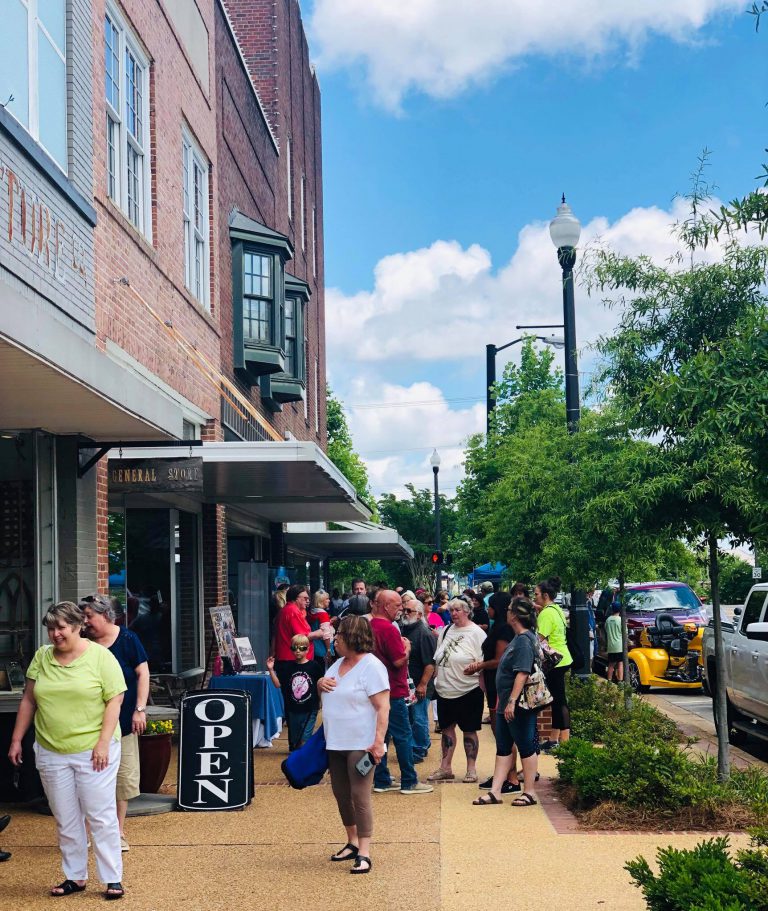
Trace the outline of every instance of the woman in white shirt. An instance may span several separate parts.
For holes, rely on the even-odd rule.
[[[478,733],[481,728],[484,700],[475,664],[482,661],[482,644],[486,637],[485,632],[470,620],[471,607],[468,601],[456,597],[448,603],[452,624],[440,630],[435,656],[435,687],[437,695],[438,723],[442,732],[442,758],[440,767],[427,777],[429,781],[453,780],[452,760],[456,745],[456,726],[463,732],[463,742],[467,763],[467,770],[463,779],[465,783],[478,782],[476,763],[479,745]]]
[[[335,652],[341,656],[318,682],[322,700],[322,711],[332,788],[347,835],[347,844],[329,859],[336,862],[354,860],[351,874],[363,874],[371,871],[370,844],[373,828],[371,799],[373,765],[362,775],[358,766],[368,754],[375,764],[383,758],[389,717],[389,682],[385,665],[373,655],[374,641],[370,622],[363,617],[347,616],[341,620],[334,640]]]

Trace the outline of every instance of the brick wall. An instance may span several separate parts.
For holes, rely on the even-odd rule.
[[[222,8],[217,4],[216,29],[216,85],[219,125],[219,249],[222,344],[222,361],[231,375],[232,365],[231,324],[231,252],[226,226],[233,208],[290,237],[295,253],[285,270],[309,283],[312,295],[306,310],[307,354],[307,420],[302,402],[286,404],[278,415],[260,409],[281,435],[288,429],[297,439],[312,439],[325,447],[325,329],[322,206],[321,119],[319,86],[310,61],[298,0],[223,0],[251,76],[244,70]],[[289,217],[287,139],[291,140],[293,215]],[[314,361],[318,360],[318,415],[321,433],[315,433]],[[305,178],[305,216],[303,233],[301,221],[301,179]],[[248,393],[255,404],[260,405],[259,391],[254,386]],[[316,210],[315,255],[313,249],[312,211]],[[257,89],[259,98],[254,95],[251,84]]]
[[[209,313],[185,287],[184,262],[182,128],[186,126],[210,162],[209,199],[216,199],[218,176],[214,99],[199,83],[181,40],[159,0],[136,0],[117,8],[150,59],[150,146],[152,185],[152,241],[141,235],[107,195],[105,74],[104,67],[104,28],[105,0],[94,0],[92,17],[94,46],[93,92],[94,192],[99,221],[96,230],[96,317],[97,343],[104,347],[108,338],[197,406],[215,417],[219,412],[219,396],[194,365],[183,355],[160,323],[156,322],[137,298],[115,280],[126,276],[132,288],[215,365],[220,361],[220,335],[216,256],[218,239],[218,221],[211,217],[211,297]],[[209,34],[213,34],[213,0],[196,0]],[[213,52],[213,40],[209,44],[209,61]]]

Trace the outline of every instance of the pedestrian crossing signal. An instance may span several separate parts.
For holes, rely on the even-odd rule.
[[[443,561],[443,553],[440,551],[434,551],[431,556],[431,561],[433,565],[440,565]]]

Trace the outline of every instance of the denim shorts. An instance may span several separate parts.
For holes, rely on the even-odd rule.
[[[525,759],[533,755],[536,751],[536,737],[537,713],[523,709],[518,707],[512,722],[507,722],[502,711],[496,711],[496,755],[501,756],[510,756],[513,745],[516,745],[521,758]]]

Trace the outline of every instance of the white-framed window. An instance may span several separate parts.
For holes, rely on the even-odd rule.
[[[0,102],[24,127],[66,173],[67,167],[66,18],[66,0],[5,0],[2,4],[2,22],[0,26]]]
[[[302,173],[300,184],[300,228],[301,246],[303,252],[306,248],[306,176]]]
[[[112,5],[108,3],[105,16],[105,83],[107,151],[107,190],[109,195],[142,234],[151,240],[151,188],[149,142],[149,62],[136,39]]]
[[[286,156],[287,178],[287,193],[288,213],[289,219],[293,220],[293,194],[292,171],[292,145],[290,137],[287,137],[286,142]]]
[[[207,159],[188,133],[183,131],[183,210],[185,265],[185,285],[198,301],[208,309],[210,305],[209,292],[209,188],[208,176],[209,172]]]

